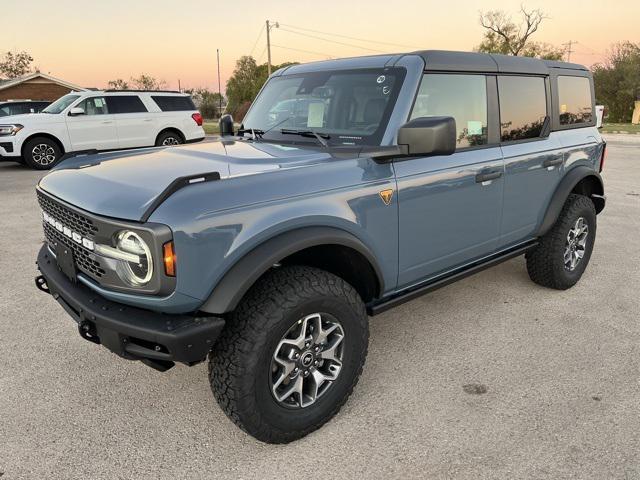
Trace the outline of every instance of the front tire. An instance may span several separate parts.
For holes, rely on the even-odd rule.
[[[40,170],[48,170],[58,163],[62,156],[62,151],[58,144],[50,138],[44,137],[36,137],[26,142],[23,148],[23,158],[26,165],[33,169]]]
[[[347,400],[356,384],[362,371],[368,348],[368,319],[363,302],[353,287],[335,275],[310,267],[293,266],[280,268],[266,275],[248,294],[233,314],[209,358],[209,379],[214,396],[225,413],[241,428],[259,440],[269,443],[287,443],[300,438],[319,428],[333,417]]]
[[[570,194],[554,226],[542,237],[538,246],[526,254],[527,273],[534,282],[546,287],[561,290],[568,289],[578,282],[586,269],[592,253],[596,236],[596,214],[593,202],[584,195]]]

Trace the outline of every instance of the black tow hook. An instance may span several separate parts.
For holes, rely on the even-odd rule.
[[[35,277],[35,283],[37,288],[43,292],[48,293],[46,294],[51,294],[51,293],[47,284],[47,282],[44,276],[40,275],[39,275]]]

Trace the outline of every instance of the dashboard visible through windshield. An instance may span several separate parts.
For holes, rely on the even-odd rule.
[[[265,139],[289,141],[292,133],[303,134],[296,141],[314,142],[313,135],[320,135],[331,145],[379,145],[395,103],[405,75],[405,70],[401,68],[384,68],[314,72],[281,76],[270,79],[252,106],[243,122],[244,130],[259,132]]]

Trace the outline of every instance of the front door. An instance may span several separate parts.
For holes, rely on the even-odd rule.
[[[407,159],[395,162],[399,207],[399,288],[408,287],[496,251],[499,236],[504,184],[504,168],[501,149],[498,144],[491,146],[487,109],[487,85],[496,85],[483,75],[469,74],[425,74],[410,118],[430,116],[452,116],[456,119],[458,151],[452,155]]]
[[[74,116],[67,116],[66,121],[71,145],[73,151],[91,150],[92,149],[103,150],[114,149],[118,148],[118,139],[114,115],[110,114],[104,97],[90,97],[85,99],[75,106],[83,109],[85,113]]]

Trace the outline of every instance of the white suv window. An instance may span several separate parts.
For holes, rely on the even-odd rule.
[[[83,109],[86,115],[97,115],[110,114],[104,97],[89,97],[79,103],[77,106],[78,107]]]

